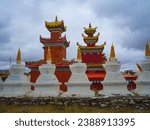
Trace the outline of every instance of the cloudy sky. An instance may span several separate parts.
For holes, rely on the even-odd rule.
[[[109,56],[109,52],[112,42],[115,44],[117,57],[125,68],[127,64],[134,65],[132,64],[138,62],[144,58],[144,51],[146,40],[150,40],[150,0],[85,0],[0,0],[0,69],[8,69],[9,65],[9,60],[11,56],[12,62],[15,60],[18,48],[21,48],[22,52],[22,57],[23,61],[28,60],[35,60],[43,58],[43,52],[42,45],[39,41],[39,35],[42,35],[44,37],[49,37],[49,31],[45,28],[44,21],[54,21],[56,14],[59,20],[63,19],[65,24],[67,27],[67,31],[62,35],[66,34],[68,41],[70,41],[70,46],[67,50],[67,59],[71,59],[76,57],[76,41],[85,46],[81,35],[83,32],[83,27],[87,27],[90,21],[93,27],[98,27],[96,31],[101,33],[100,38],[97,44],[102,44],[105,40],[107,44],[105,47],[104,51],[107,57]]]

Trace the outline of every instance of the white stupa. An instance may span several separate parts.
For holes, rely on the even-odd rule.
[[[111,49],[109,61],[107,61],[105,65],[106,75],[104,81],[102,82],[104,86],[103,91],[101,93],[107,96],[118,95],[126,95],[131,93],[127,90],[127,83],[125,79],[121,73],[120,70],[121,66],[119,62],[117,60],[115,54],[115,49],[113,44],[112,43]]]
[[[142,72],[140,72],[137,80],[136,83],[137,84],[135,92],[136,92],[140,95],[150,95],[150,50],[148,40],[146,43],[145,56],[145,60],[141,61],[140,66],[141,64]]]
[[[59,85],[60,85],[55,75],[54,74],[56,68],[54,64],[51,64],[51,54],[50,47],[48,47],[47,58],[47,64],[44,64],[41,66],[39,68],[41,74],[40,75],[37,79],[35,85],[34,83],[35,89],[32,94],[32,96],[39,97],[55,96],[58,96],[60,91],[59,89]]]
[[[72,73],[72,74],[69,80],[66,84],[68,87],[68,91],[62,95],[64,96],[68,96],[83,97],[88,97],[94,95],[94,92],[90,90],[90,87],[91,83],[88,79],[87,75],[85,74],[86,70],[87,67],[85,63],[81,63],[81,54],[79,46],[78,48],[77,59],[77,63],[75,63],[69,66]]]
[[[3,84],[3,89],[0,94],[2,96],[6,97],[10,97],[25,96],[29,94],[31,90],[31,85],[29,79],[25,74],[24,76],[25,69],[25,65],[22,65],[21,62],[21,52],[19,48],[17,56],[16,61],[17,64],[12,65],[9,71],[10,71],[10,74]]]

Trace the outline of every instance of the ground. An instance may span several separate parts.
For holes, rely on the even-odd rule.
[[[0,112],[3,113],[25,113],[23,112],[30,113],[99,113],[136,113],[150,113],[150,97],[148,96],[122,96],[102,97],[89,97],[85,98],[73,97],[37,97],[33,98],[24,96],[26,97],[0,97]]]
[[[0,112],[3,113],[17,113],[15,112],[20,113],[48,113],[46,112],[51,113],[80,113],[78,112],[83,113],[136,113],[134,112],[143,113],[149,113],[150,111],[150,109],[146,109],[142,110],[130,108],[131,107],[121,108],[101,108],[93,106],[92,107],[86,106],[79,106],[75,105],[71,106],[67,106],[51,105],[19,105],[21,104],[17,105],[15,104],[7,105],[9,104],[0,103]]]

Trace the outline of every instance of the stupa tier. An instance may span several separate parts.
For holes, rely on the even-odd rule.
[[[131,93],[127,90],[127,83],[125,79],[121,73],[120,70],[121,66],[116,57],[115,53],[115,49],[113,44],[112,43],[110,54],[109,60],[106,62],[105,66],[106,74],[105,78],[103,82],[104,88],[102,93],[105,95],[109,96],[112,95],[126,95]]]
[[[40,36],[40,41],[43,45],[44,53],[43,59],[35,61],[26,61],[26,66],[31,69],[30,76],[31,74],[31,82],[33,82],[35,83],[40,74],[39,66],[43,66],[42,65],[47,63],[46,61],[47,59],[48,47],[50,47],[51,53],[51,58],[52,64],[56,66],[55,74],[59,81],[60,82],[63,84],[69,80],[71,73],[70,68],[69,70],[69,65],[73,63],[73,60],[70,61],[66,60],[66,51],[67,47],[69,47],[70,42],[67,41],[66,36],[67,35],[62,36],[62,33],[66,31],[66,27],[64,24],[63,20],[58,20],[57,16],[56,15],[55,21],[51,22],[45,22],[45,26],[48,30],[50,33],[50,37],[46,38]],[[66,91],[67,89],[66,87],[62,85],[61,88],[62,91]]]
[[[59,83],[55,75],[54,74],[56,68],[54,64],[51,63],[51,54],[50,47],[48,47],[47,60],[46,58],[47,62],[48,63],[41,65],[43,66],[39,66],[40,74],[40,75],[37,79],[35,85],[34,83],[35,89],[35,90],[31,95],[31,96],[38,97],[54,96],[60,95],[59,94]]]
[[[135,91],[136,92],[140,95],[150,95],[150,50],[149,43],[147,40],[145,50],[145,60],[141,61],[140,65],[142,69],[142,70],[139,74],[138,78],[136,82],[137,83],[137,87]]]
[[[67,96],[86,97],[94,95],[94,92],[91,91],[90,88],[91,83],[88,78],[86,74],[85,73],[87,68],[86,64],[81,62],[81,54],[80,49],[78,46],[77,58],[77,62],[69,66],[72,73],[72,74],[69,80],[66,84],[68,87],[68,91],[66,93],[65,92],[63,96]]]
[[[48,49],[49,46],[51,50],[52,62],[53,63],[58,64],[56,63],[61,63],[63,59],[66,59],[66,49],[69,45],[71,43],[67,41],[66,36],[65,34],[62,38],[61,34],[66,31],[66,26],[64,26],[64,24],[63,20],[59,21],[58,20],[57,15],[54,22],[49,22],[45,21],[45,25],[49,32],[50,32],[50,36],[49,38],[45,38],[41,36],[40,37],[40,42],[44,45],[43,50],[44,48],[44,61],[46,62],[47,53]]]
[[[102,88],[103,90],[103,85],[101,83],[102,80],[104,80],[105,74],[106,73],[104,68],[102,64],[105,64],[106,60],[106,57],[104,53],[103,52],[104,48],[106,44],[106,42],[102,43],[104,44],[96,45],[99,39],[99,37],[100,33],[99,33],[96,35],[94,35],[96,31],[97,27],[93,28],[91,25],[91,23],[89,23],[89,27],[85,28],[84,29],[84,33],[87,35],[82,34],[83,38],[84,43],[85,41],[86,46],[80,45],[78,42],[77,44],[81,51],[81,57],[82,62],[86,64],[87,66],[86,73],[88,77],[89,80],[93,82],[92,83],[90,87],[90,89],[97,93],[101,90]],[[99,94],[95,94],[97,95]]]
[[[9,71],[10,71],[10,74],[3,84],[3,88],[0,94],[2,96],[11,97],[26,96],[31,92],[31,84],[29,78],[25,75],[24,74],[25,70],[25,66],[21,64],[21,52],[19,48],[17,55],[16,62],[16,64],[12,65]]]

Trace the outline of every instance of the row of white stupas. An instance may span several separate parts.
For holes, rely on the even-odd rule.
[[[81,63],[81,59],[77,57],[77,63],[75,63],[69,66],[72,73],[72,74],[69,80],[66,84],[68,88],[68,92],[61,92],[59,89],[60,84],[55,75],[54,76],[54,72],[56,68],[54,64],[51,64],[51,55],[50,48],[48,48],[47,60],[47,64],[43,64],[43,65],[39,67],[40,73],[41,73],[36,82],[37,83],[31,83],[29,78],[25,74],[24,76],[25,66],[21,64],[21,53],[19,48],[16,60],[16,64],[11,66],[10,70],[10,74],[4,83],[0,78],[0,97],[15,97],[22,96],[37,97],[60,96],[67,96],[88,97],[92,97],[96,94],[90,89],[90,85],[93,83],[88,80],[88,79],[85,73],[87,67],[85,63]],[[110,57],[106,64],[105,63],[106,75],[105,80],[101,82],[104,86],[103,90],[100,91],[100,94],[102,94],[106,96],[111,96],[116,94],[121,95],[127,95],[132,94],[131,91],[128,91],[127,86],[127,82],[120,71],[121,66],[117,59],[116,59],[114,46],[112,44],[111,48]],[[146,44],[145,56],[145,60],[141,61],[140,65],[141,65],[143,72],[139,73],[138,79],[136,81],[137,87],[136,85],[135,93],[139,94],[140,95],[149,95],[150,97],[150,50],[148,42]],[[31,85],[35,86],[35,90],[31,92]],[[78,47],[78,55],[82,55],[80,53],[80,49]]]

